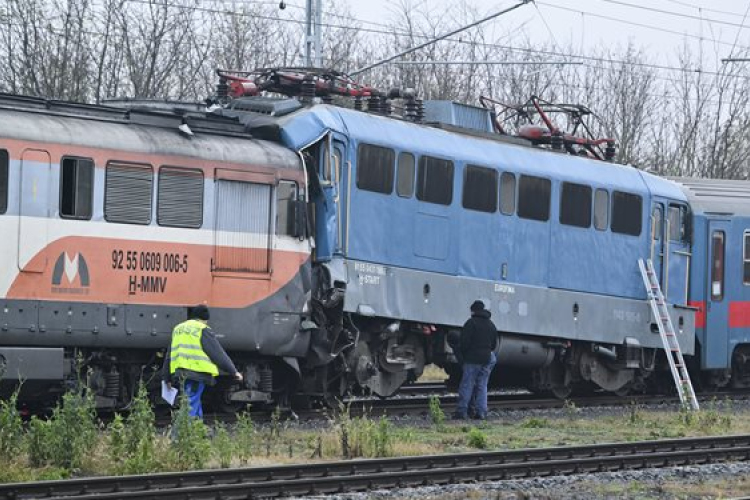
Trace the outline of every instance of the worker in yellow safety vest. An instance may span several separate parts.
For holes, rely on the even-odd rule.
[[[188,319],[173,328],[171,344],[162,371],[162,379],[168,384],[182,384],[189,401],[190,415],[199,418],[203,416],[201,397],[206,385],[213,385],[220,370],[233,375],[238,381],[242,381],[243,377],[216,338],[213,332],[207,323],[210,317],[210,310],[203,304],[188,308]]]

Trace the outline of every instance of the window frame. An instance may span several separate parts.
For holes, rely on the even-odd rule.
[[[639,237],[643,232],[643,197],[642,195],[626,191],[613,190],[610,202],[611,206],[610,229],[612,233],[635,237]],[[615,229],[614,225],[615,217],[615,207],[616,197],[618,194],[635,197],[639,200],[640,208],[638,220],[638,233],[626,232],[620,229]]]
[[[516,213],[518,193],[517,191],[518,183],[516,173],[508,171],[504,171],[500,173],[500,185],[498,193],[500,199],[498,208],[501,214],[507,216],[512,216]],[[511,209],[509,213],[504,210],[503,181],[504,178],[508,178],[512,179],[512,192]]]
[[[396,167],[397,165],[395,182],[396,186],[396,193],[399,197],[408,199],[412,198],[415,194],[416,183],[417,161],[416,155],[410,152],[404,151],[400,151],[396,159]],[[411,157],[412,161],[411,169],[410,190],[407,194],[402,194],[400,190],[400,184],[402,167],[402,163],[401,161],[402,157]]]
[[[591,185],[567,181],[562,181],[560,189],[560,197],[558,221],[561,225],[583,229],[590,229],[593,222],[593,210],[594,190]],[[588,190],[588,221],[587,225],[583,225],[571,222],[572,221],[563,221],[563,209],[566,197],[566,186],[574,186],[577,188],[584,188]]]
[[[711,251],[710,280],[711,286],[709,292],[710,299],[715,302],[719,302],[723,301],[725,294],[726,260],[726,232],[723,230],[713,230],[711,234]],[[717,283],[716,278],[717,271],[715,265],[717,261],[716,244],[717,239],[721,240],[720,276],[719,276],[720,293],[715,295],[714,284]]]
[[[274,236],[279,237],[294,237],[294,234],[290,233],[286,230],[282,233],[280,230],[279,210],[278,209],[280,200],[278,196],[279,188],[282,185],[292,185],[292,193],[293,197],[286,202],[289,203],[290,201],[295,203],[300,200],[300,187],[298,182],[294,180],[284,179],[279,179],[278,183],[274,186],[275,203],[274,232]],[[293,221],[296,217],[294,211],[296,207],[292,204],[291,220]],[[289,221],[287,219],[286,229],[288,229]],[[289,217],[291,212],[287,211],[287,217]]]
[[[498,212],[499,194],[499,178],[498,171],[493,168],[475,164],[469,164],[467,163],[464,168],[462,183],[462,208],[476,212],[492,214]],[[470,169],[490,172],[493,177],[494,192],[492,196],[493,207],[492,210],[487,210],[480,208],[466,206],[467,182]]]
[[[205,174],[202,169],[190,167],[184,167],[176,165],[167,164],[165,165],[160,165],[156,174],[156,223],[159,227],[163,227],[183,229],[201,229],[205,223],[205,198],[206,194],[205,181]],[[162,184],[162,172],[165,170],[180,171],[199,173],[201,178],[201,192],[200,209],[201,217],[200,224],[196,225],[181,225],[163,224],[160,219],[161,188]]]
[[[750,245],[748,245],[748,238],[750,238],[750,229],[745,229],[743,232],[743,283],[744,286],[750,286],[750,280],[746,281],[746,276],[750,275],[750,273],[746,273],[746,267],[750,265],[750,255],[748,255],[748,250],[750,250]]]
[[[517,184],[517,196],[516,213],[518,217],[522,219],[545,223],[550,221],[551,213],[552,192],[553,188],[551,179],[545,177],[527,174],[520,174]],[[545,181],[548,191],[546,207],[546,216],[542,219],[535,217],[531,217],[527,214],[523,215],[521,214],[522,186],[522,181],[525,179],[532,179]]]
[[[2,202],[0,205],[0,215],[7,213],[10,195],[10,155],[7,149],[3,148],[0,148],[0,179],[4,179],[4,184],[0,182],[0,186],[4,185],[5,189],[2,198],[0,198]]]
[[[372,193],[381,194],[387,196],[393,194],[395,181],[396,181],[396,151],[392,148],[376,144],[364,142],[360,142],[357,146],[357,159],[355,184],[358,190]],[[390,164],[390,180],[388,192],[364,187],[360,184],[361,180],[360,176],[363,171],[361,158],[363,147],[371,147],[390,152],[392,156]]]
[[[74,155],[65,155],[61,157],[59,164],[60,165],[59,184],[58,215],[61,219],[72,220],[80,220],[87,221],[93,219],[94,205],[95,180],[96,174],[96,165],[93,158]],[[77,169],[80,168],[78,161],[89,162],[91,166],[91,182],[90,191],[88,195],[90,210],[90,214],[81,216],[76,214],[71,215],[67,214],[63,214],[63,194],[64,185],[63,180],[64,170],[63,165],[66,160],[75,160],[76,176],[75,183],[76,193],[76,198],[73,202],[77,202],[78,174]],[[74,206],[74,211],[78,208]]]
[[[120,224],[126,224],[142,226],[148,226],[152,224],[154,216],[154,168],[152,164],[126,161],[120,160],[110,160],[105,164],[104,181],[104,189],[103,216],[104,220],[109,223]],[[109,167],[113,165],[116,165],[128,167],[132,167],[150,170],[151,176],[150,203],[149,218],[148,222],[135,222],[111,221],[107,214],[107,183]]]
[[[592,224],[595,229],[603,232],[608,230],[610,225],[611,213],[611,197],[610,193],[607,189],[603,188],[594,188],[593,201]],[[606,210],[606,218],[605,223],[603,227],[599,227],[596,221],[597,219],[596,215],[597,213],[597,199],[599,193],[604,193],[606,196],[605,208]]]
[[[427,203],[443,206],[452,206],[454,199],[455,169],[455,163],[453,160],[429,155],[420,155],[417,164],[416,182],[415,191],[417,200]],[[426,188],[422,188],[423,180],[427,179],[428,169],[428,160],[436,160],[441,162],[445,162],[450,173],[450,181],[447,185],[450,187],[449,198],[446,202],[429,199],[425,197]],[[425,176],[421,175],[424,168]],[[423,161],[425,162],[423,168]]]

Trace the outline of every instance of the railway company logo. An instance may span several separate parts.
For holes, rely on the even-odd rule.
[[[90,279],[89,271],[87,263],[82,254],[76,252],[72,257],[66,252],[62,252],[56,261],[53,272],[52,279],[52,291],[55,293],[85,295],[89,293]]]

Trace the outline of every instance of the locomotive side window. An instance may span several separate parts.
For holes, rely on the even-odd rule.
[[[104,213],[105,219],[109,222],[147,225],[151,223],[152,204],[153,169],[150,165],[134,164],[119,162],[111,162],[106,166],[105,183],[105,192]]]
[[[596,189],[594,196],[594,227],[598,230],[605,231],[609,224],[609,192],[604,189]]]
[[[204,173],[199,170],[174,167],[161,167],[159,171],[157,207],[157,221],[160,226],[187,228],[201,228],[203,221]]]
[[[500,210],[503,215],[513,215],[515,211],[516,185],[516,179],[514,174],[509,172],[502,172],[500,180]]]
[[[395,162],[395,153],[392,149],[368,144],[360,144],[358,148],[358,155],[356,180],[358,189],[386,194],[390,194],[393,190]]]
[[[653,229],[653,239],[659,241],[662,237],[662,210],[661,206],[655,206],[652,211]]]
[[[723,231],[714,231],[712,235],[712,255],[711,278],[711,299],[715,301],[719,301],[723,299],[724,293],[724,276],[725,248],[724,244],[725,240],[725,235]]]
[[[417,180],[417,199],[423,201],[436,204],[448,205],[452,204],[453,187],[454,165],[452,161],[426,156],[422,156],[419,160]]]
[[[0,214],[3,214],[7,212],[9,184],[9,156],[7,150],[0,150]]]
[[[276,189],[277,197],[276,201],[277,205],[276,218],[276,234],[280,235],[295,236],[295,202],[297,199],[297,187],[296,183],[287,181],[280,181]]]
[[[496,170],[489,168],[470,165],[467,165],[464,176],[463,195],[463,207],[472,210],[493,213],[497,211],[498,189],[498,174]]]
[[[560,207],[560,223],[583,228],[589,228],[591,225],[592,209],[592,188],[586,185],[566,182],[562,182],[562,189]]]
[[[540,221],[545,221],[549,220],[551,192],[551,180],[533,176],[521,175],[519,182],[518,207],[518,217]]]
[[[612,198],[612,215],[611,228],[613,232],[618,233],[635,236],[640,236],[642,227],[642,197],[638,195],[614,190]]]
[[[60,173],[60,200],[59,213],[62,218],[90,220],[92,216],[92,209],[94,174],[94,161],[86,158],[64,157],[61,162]]]
[[[409,198],[414,194],[415,160],[414,155],[403,152],[399,154],[398,161],[397,184],[397,193],[399,197]]]
[[[668,211],[670,238],[671,241],[686,241],[686,210],[684,206],[670,205]]]
[[[743,283],[746,285],[750,285],[750,232],[746,231],[743,236]]]

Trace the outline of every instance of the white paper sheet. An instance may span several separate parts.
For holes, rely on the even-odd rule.
[[[178,392],[177,388],[172,387],[168,386],[166,382],[162,380],[161,396],[164,400],[170,404],[170,406],[173,406]]]

